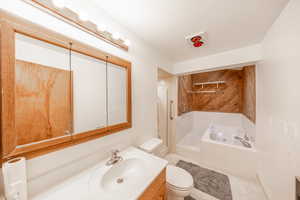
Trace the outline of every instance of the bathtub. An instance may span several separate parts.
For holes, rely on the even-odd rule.
[[[210,124],[204,134],[201,138],[202,142],[207,142],[209,143],[223,145],[234,148],[239,148],[242,150],[246,150],[255,151],[253,142],[249,141],[245,141],[251,146],[247,146],[243,144],[240,140],[236,139],[237,136],[241,138],[244,138],[247,134],[245,130],[243,128],[239,127],[229,126],[214,124]]]
[[[243,116],[239,114],[217,113],[194,112],[188,117],[193,119],[193,125],[189,124],[190,129],[185,128],[181,130],[188,130],[188,133],[181,133],[182,137],[178,141],[176,147],[176,153],[180,155],[194,160],[203,166],[230,174],[250,179],[256,179],[256,150],[253,142],[250,142],[252,148],[245,147],[239,140],[235,139],[235,136],[245,137],[243,136],[247,133],[251,138],[252,133],[247,132],[248,129],[243,126]]]

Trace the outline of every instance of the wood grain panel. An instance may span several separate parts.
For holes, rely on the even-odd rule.
[[[253,122],[255,123],[256,119],[256,79],[255,66],[247,66],[243,68],[244,75],[244,79],[243,102],[243,111],[242,109],[243,114],[247,117]]]
[[[188,75],[186,75],[179,77],[179,88],[178,95],[179,93],[178,104],[178,113],[181,114],[186,112],[195,111],[223,112],[234,113],[240,113],[242,110],[242,101],[243,79],[243,70],[219,70],[217,71],[199,73]],[[194,85],[195,83],[208,82],[212,82],[214,81],[225,81],[225,84],[219,84],[218,89],[216,84],[210,85],[204,85],[203,87],[200,85]],[[196,93],[200,91],[216,91],[216,93]]]
[[[199,73],[188,75],[180,76],[178,80],[178,111],[179,115],[186,112],[195,111],[221,112],[232,113],[242,113],[252,121],[255,122],[256,110],[256,89],[255,66],[248,66],[238,69],[230,69]],[[225,84],[219,84],[218,89],[216,84],[201,86],[203,85],[195,85],[195,83],[206,82],[213,82],[215,81],[225,81]],[[216,93],[196,93],[200,91],[216,91]]]
[[[139,198],[138,200],[159,200],[157,199],[165,200],[166,194],[166,189],[165,191],[166,183],[166,169],[164,169],[156,178],[151,184],[144,192]]]
[[[167,200],[167,191],[166,184],[163,184],[163,187],[162,185],[158,192],[157,198],[154,200]]]
[[[1,21],[1,17],[0,19],[1,24],[0,29],[0,60],[1,74],[0,72],[1,80],[1,136],[2,134],[1,141],[1,152],[2,156],[6,156],[13,152],[17,143],[17,137],[14,133],[15,122],[14,119],[15,106],[14,97],[14,89],[15,79],[14,75],[15,71],[15,50],[14,31],[8,23]]]
[[[16,111],[15,115],[16,133],[18,136],[18,145],[28,144],[33,142],[37,142],[48,139],[64,136],[66,131],[71,131],[71,123],[72,119],[71,106],[71,98],[70,71],[60,69],[41,65],[23,61],[17,59],[16,64],[16,86],[15,95]]]
[[[205,85],[202,89],[202,86],[198,86],[192,85],[192,91],[207,91],[214,90],[218,92],[214,93],[192,93],[192,110],[197,111],[227,112],[230,113],[240,113],[242,110],[242,100],[243,78],[243,74],[241,70],[221,70],[217,71],[193,74],[191,75],[192,83],[216,81],[226,81],[226,84],[220,84],[218,90],[216,85]]]
[[[180,76],[178,79],[178,115],[180,115],[184,113],[190,112],[192,107],[191,104],[192,98],[192,94],[188,92],[192,90],[192,82],[191,75],[186,75],[184,76]]]

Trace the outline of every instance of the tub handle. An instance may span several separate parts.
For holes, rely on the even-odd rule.
[[[173,114],[173,106],[172,106],[174,102],[172,99],[170,102],[170,110],[169,114],[170,116],[170,120],[173,120],[174,119]]]

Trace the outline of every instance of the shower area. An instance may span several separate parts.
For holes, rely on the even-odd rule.
[[[255,178],[256,156],[255,142],[256,100],[256,84],[255,65],[221,70],[184,75],[178,77],[178,116],[176,119],[176,153],[182,156],[192,159],[205,166],[232,174],[249,178]],[[239,167],[238,163],[244,163],[243,168]]]

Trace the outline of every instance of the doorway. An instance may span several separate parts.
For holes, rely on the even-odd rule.
[[[172,97],[172,88],[171,90],[172,78],[173,76],[169,73],[161,69],[158,69],[158,74],[157,95],[157,118],[158,138],[160,138],[163,142],[163,143],[160,154],[163,156],[167,154],[168,153],[170,148],[171,132],[171,122],[173,119],[173,113],[174,107]]]

